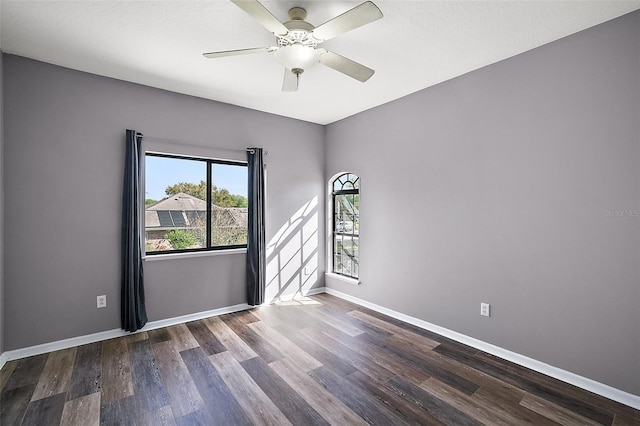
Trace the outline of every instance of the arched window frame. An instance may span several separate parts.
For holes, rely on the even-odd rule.
[[[330,269],[331,273],[350,279],[359,280],[359,238],[360,218],[359,209],[360,187],[360,179],[358,175],[348,172],[337,174],[329,183],[329,190],[331,198],[330,211],[330,248],[329,252],[330,258]]]

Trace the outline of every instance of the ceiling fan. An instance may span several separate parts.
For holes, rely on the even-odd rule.
[[[258,53],[273,53],[276,60],[286,68],[282,87],[282,91],[297,91],[299,84],[300,76],[305,70],[319,62],[326,66],[362,82],[366,81],[374,74],[374,70],[326,49],[317,46],[322,43],[337,36],[382,18],[383,14],[373,2],[367,1],[328,21],[316,27],[304,20],[307,14],[306,10],[300,7],[292,7],[288,13],[290,21],[282,23],[275,18],[258,0],[230,0],[276,36],[277,46],[264,47],[204,53],[206,58],[217,58],[238,55]]]

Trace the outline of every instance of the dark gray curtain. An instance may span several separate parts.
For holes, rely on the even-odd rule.
[[[263,152],[262,148],[253,148],[248,150],[248,227],[247,250],[247,271],[246,275],[247,283],[248,304],[254,306],[264,303],[265,291],[266,257],[265,228],[265,194]]]
[[[122,236],[122,271],[121,294],[121,327],[126,331],[133,332],[143,327],[148,320],[146,312],[143,282],[142,239],[142,225],[140,204],[141,190],[141,166],[143,158],[143,153],[141,148],[142,140],[142,135],[133,130],[126,130],[126,158],[123,197]]]

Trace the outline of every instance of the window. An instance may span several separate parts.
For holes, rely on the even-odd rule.
[[[333,263],[332,272],[352,278],[358,278],[359,269],[358,265],[359,247],[359,192],[360,186],[358,176],[350,173],[346,173],[337,177],[332,183],[332,187],[333,249]]]
[[[247,239],[247,163],[149,153],[145,156],[145,252],[149,254],[200,251],[246,247]]]

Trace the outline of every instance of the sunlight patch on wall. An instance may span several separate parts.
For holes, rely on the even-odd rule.
[[[270,303],[280,300],[288,300],[294,297],[305,295],[318,281],[318,223],[318,198],[314,197],[291,216],[289,220],[283,225],[269,242],[267,246],[267,278],[265,302]]]

